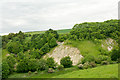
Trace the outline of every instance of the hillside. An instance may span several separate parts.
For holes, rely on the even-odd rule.
[[[58,77],[62,78],[66,77],[67,78],[71,77],[72,78],[80,78],[87,77],[85,78],[98,77],[103,77],[101,78],[108,77],[117,77],[117,63],[119,63],[120,57],[120,53],[119,55],[120,49],[118,45],[119,45],[119,37],[118,20],[107,20],[109,21],[99,22],[87,22],[79,24],[75,24],[73,28],[72,29],[56,30],[50,29],[46,31],[42,31],[32,32],[25,33],[21,31],[18,32],[20,33],[11,33],[8,35],[2,36],[2,66],[3,66],[2,71],[2,77],[5,78],[11,77],[15,77],[15,78],[20,76],[23,77],[32,77],[36,78],[43,77],[58,78]]]

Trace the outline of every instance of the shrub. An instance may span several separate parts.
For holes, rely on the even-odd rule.
[[[95,60],[96,63],[99,64],[103,61],[107,61],[110,62],[111,60],[111,58],[107,56],[103,55],[99,55]]]
[[[83,64],[84,69],[88,69],[90,66],[88,62],[87,62]]]
[[[23,50],[22,45],[18,42],[9,42],[7,45],[7,50],[11,53],[15,53],[16,54]]]
[[[101,65],[108,65],[110,63],[107,61],[103,61],[102,60]]]
[[[47,59],[47,64],[49,68],[54,68],[55,67],[55,63],[54,58],[51,57]]]
[[[16,68],[17,68],[17,72],[25,72],[32,71],[36,71],[37,66],[37,62],[36,59],[32,59],[24,58],[26,59],[21,60],[18,64]]]
[[[48,73],[53,73],[54,71],[54,69],[53,68],[49,68],[48,71]]]
[[[83,64],[87,62],[91,62],[95,61],[95,60],[94,56],[90,55],[88,55],[83,58],[82,59],[82,64]]]
[[[37,68],[38,67],[37,69],[41,71],[45,70],[47,67],[47,61],[43,59],[42,58],[39,62],[38,60],[37,66],[38,64]]]
[[[10,68],[7,62],[5,61],[3,61],[2,64],[2,78],[8,78],[8,76],[10,72],[9,68],[10,70]]]
[[[78,67],[79,69],[83,69],[83,67],[84,69],[83,64],[79,64]]]
[[[63,70],[64,68],[64,66],[62,65],[60,65],[56,68],[59,70]]]
[[[32,72],[30,71],[29,70],[28,75],[31,75]]]
[[[36,72],[35,70],[34,74],[38,74],[37,70]]]
[[[120,51],[115,49],[113,50],[112,50],[111,54],[111,58],[114,62],[115,61],[119,58],[120,58]]]
[[[96,67],[96,63],[94,62],[90,62],[89,64],[91,68],[94,67]]]
[[[60,60],[61,66],[62,64],[65,68],[70,67],[72,66],[72,62],[70,57],[68,56],[64,57]]]

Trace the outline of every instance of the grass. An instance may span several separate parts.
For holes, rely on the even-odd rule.
[[[68,33],[72,30],[70,29],[63,29],[59,30],[54,30],[57,31],[58,34],[61,34]],[[46,32],[44,31],[35,31],[31,32],[25,32],[25,34],[42,34]]]
[[[53,78],[62,78],[60,77],[67,78],[118,78],[118,64],[111,64],[113,65],[101,66],[95,68],[91,68],[83,70],[74,71],[69,73],[56,76]]]
[[[77,67],[76,69],[76,66],[69,68],[64,69],[66,70],[59,71],[55,70],[57,71],[54,73],[48,73],[45,71],[38,72],[38,74],[34,74],[34,73],[33,71],[31,75],[28,75],[28,73],[15,73],[10,75],[9,78],[118,78],[118,64],[111,64],[112,65],[97,66],[99,67],[92,68],[81,70],[80,71]]]
[[[97,56],[99,53],[100,55],[100,53],[99,49],[101,45],[99,44],[95,44],[94,42],[87,40],[83,41],[70,41],[70,45],[68,42],[67,46],[68,45],[78,48],[80,50],[80,54],[84,55],[82,56],[89,54],[95,56]]]

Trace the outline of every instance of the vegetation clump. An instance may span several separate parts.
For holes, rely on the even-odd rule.
[[[64,66],[62,65],[58,65],[57,69],[59,70],[63,70],[64,68]]]
[[[67,57],[63,57],[60,61],[60,64],[64,66],[66,68],[71,67],[72,66],[72,62],[70,57],[69,56],[65,56]]]

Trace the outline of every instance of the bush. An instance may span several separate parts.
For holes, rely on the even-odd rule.
[[[88,69],[90,66],[88,62],[87,62],[83,64],[84,69]]]
[[[30,59],[26,58],[22,60],[18,63],[18,64],[16,68],[17,68],[17,72],[25,72],[32,71],[36,71],[37,67],[37,63],[38,64],[36,60],[37,59]]]
[[[83,69],[83,67],[84,69],[83,64],[79,64],[78,67],[79,69]]]
[[[38,74],[37,70],[36,72],[35,70],[34,74]]]
[[[69,56],[65,56],[67,57],[63,57],[60,61],[60,64],[64,66],[65,68],[70,67],[72,66],[72,62],[70,57]]]
[[[10,70],[10,68],[7,62],[5,61],[3,61],[2,64],[2,78],[8,78],[8,76],[10,72],[9,68]]]
[[[107,61],[110,62],[111,60],[111,58],[107,56],[103,55],[99,55],[95,60],[96,63],[99,64],[103,61]]]
[[[108,65],[110,63],[107,61],[103,61],[102,60],[101,65]]]
[[[113,51],[112,49],[111,56],[111,60],[116,61],[119,57],[120,59],[120,51],[115,49]]]
[[[42,71],[46,69],[47,69],[47,61],[43,59],[42,59],[37,63],[38,67],[37,65],[38,68],[36,69]]]
[[[96,63],[94,62],[90,62],[89,64],[91,68],[96,67]]]
[[[88,55],[83,58],[82,59],[82,64],[83,64],[87,62],[91,62],[95,61],[95,60],[94,56],[90,55]]]
[[[54,69],[53,68],[49,68],[48,71],[48,73],[53,73],[54,71]]]
[[[11,53],[15,53],[16,54],[23,50],[22,45],[18,42],[9,42],[7,45],[7,50]]]
[[[55,63],[54,58],[51,57],[47,59],[47,66],[50,68],[54,68],[56,66]]]
[[[62,65],[60,65],[56,68],[59,70],[63,70],[64,68],[64,66]]]
[[[28,75],[31,75],[32,72],[30,71],[29,70]]]

